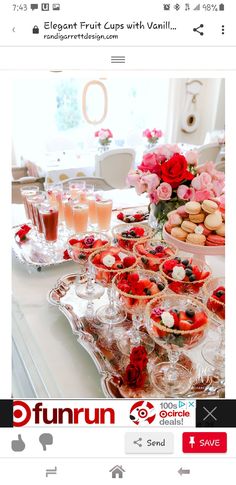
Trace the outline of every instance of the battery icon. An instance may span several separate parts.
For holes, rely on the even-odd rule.
[[[219,11],[224,11],[224,4],[219,4]]]

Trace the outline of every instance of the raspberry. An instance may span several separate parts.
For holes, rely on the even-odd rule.
[[[136,261],[135,257],[131,256],[128,256],[123,259],[123,264],[125,268],[132,266]]]
[[[123,221],[124,217],[124,215],[121,211],[117,216],[117,220],[118,219]]]

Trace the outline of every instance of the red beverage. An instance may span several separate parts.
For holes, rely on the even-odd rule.
[[[54,242],[57,240],[58,228],[58,209],[56,208],[49,207],[43,208],[41,207],[40,211],[42,222],[44,234],[46,241],[50,242]]]

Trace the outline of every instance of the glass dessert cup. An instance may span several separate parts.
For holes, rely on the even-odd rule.
[[[129,268],[132,269],[136,267],[137,263],[137,259],[130,253],[119,248],[112,246],[105,251],[98,251],[90,256],[89,261],[93,269],[95,276],[95,281],[100,285],[107,288],[107,291],[109,303],[98,308],[96,315],[98,321],[102,324],[109,324],[109,338],[111,341],[112,331],[112,325],[117,325],[123,322],[126,318],[126,311],[120,303],[116,301],[115,296],[114,288],[112,285],[113,278],[118,274],[126,272],[128,267],[123,266],[130,263]]]
[[[207,281],[203,287],[204,301],[209,311],[212,327],[217,329],[218,337],[218,342],[207,342],[203,347],[201,352],[204,359],[210,365],[222,376],[224,375],[225,349],[225,277],[217,277]]]
[[[203,261],[195,258],[189,258],[174,256],[176,257],[167,259],[160,264],[160,270],[161,274],[165,277],[168,283],[168,289],[171,293],[176,294],[184,294],[196,296],[200,299],[202,299],[203,292],[202,291],[203,286],[211,277],[212,272],[210,267]],[[175,260],[178,266],[182,267],[185,271],[185,275],[179,274],[181,275],[175,274],[173,278],[173,270],[172,265]],[[197,276],[200,279],[196,279],[196,274]]]
[[[145,241],[153,236],[153,230],[146,224],[137,224],[133,223],[131,224],[121,224],[113,227],[112,232],[114,238],[117,245],[122,248],[129,251],[133,251],[134,244],[138,242],[140,243]],[[134,232],[137,231],[137,233]]]
[[[46,203],[39,205],[39,213],[41,220],[44,235],[47,246],[48,251],[51,258],[52,262],[56,262],[57,258],[55,252],[56,247],[55,246],[58,236],[58,221],[59,215],[57,206],[53,204]]]
[[[204,339],[208,329],[209,317],[209,313],[205,305],[198,300],[186,295],[184,296],[180,295],[176,296],[167,293],[162,298],[154,299],[147,305],[146,312],[147,330],[156,343],[166,350],[168,354],[169,362],[163,362],[156,365],[150,370],[151,379],[156,389],[165,397],[177,397],[185,394],[191,388],[192,382],[192,377],[190,371],[178,363],[179,358],[182,351],[191,349],[201,343]]]
[[[73,261],[79,264],[79,283],[76,288],[76,294],[81,298],[89,300],[93,300],[101,297],[105,291],[99,284],[94,281],[94,269],[89,262],[89,256],[100,248],[104,250],[109,247],[111,243],[111,239],[103,233],[92,231],[82,233],[74,234],[68,239],[67,244],[68,252]],[[85,277],[87,282],[85,284],[82,277]]]
[[[159,238],[153,238],[147,240],[143,242],[136,242],[133,248],[135,254],[139,259],[138,265],[146,270],[154,271],[158,271],[161,264],[167,259],[174,256],[178,249]]]
[[[135,210],[131,208],[123,210],[117,214],[117,221],[121,221],[126,224],[131,223],[131,224],[138,223],[142,223],[146,221],[148,221],[149,215],[148,211],[144,209],[142,209],[138,210],[138,209]]]
[[[133,324],[131,330],[125,332],[117,343],[118,347],[123,354],[130,355],[132,348],[140,345],[144,346],[148,354],[149,354],[153,351],[155,344],[152,338],[144,332],[140,331],[140,327],[144,324],[145,320],[144,318],[146,305],[154,298],[159,297],[167,290],[167,282],[160,274],[150,271],[146,271],[137,267],[135,270],[126,271],[125,275],[119,274],[113,279],[113,286],[119,295],[120,301],[126,310],[132,317]]]

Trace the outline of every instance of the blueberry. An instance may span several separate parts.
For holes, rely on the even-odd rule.
[[[79,259],[83,259],[82,260],[86,259],[86,255],[82,253],[79,254]]]
[[[165,286],[163,283],[158,283],[157,285],[159,290],[162,291],[164,290]]]
[[[148,296],[152,295],[151,294],[151,291],[149,289],[145,288],[144,289],[144,293]]]
[[[216,296],[220,298],[221,296],[225,294],[224,291],[220,290],[216,292]]]
[[[153,255],[157,254],[156,253],[156,250],[150,250],[149,253]]]
[[[192,270],[187,268],[186,267],[185,273],[187,276],[191,276],[192,274]]]
[[[179,257],[175,257],[174,260],[175,260],[179,263],[181,263],[181,258]]]
[[[148,262],[148,259],[145,257],[141,257],[141,261],[145,264],[149,263]]]
[[[196,280],[196,277],[193,273],[190,277],[189,275],[189,281],[192,282]]]
[[[188,266],[189,264],[189,260],[185,259],[187,260],[183,260],[182,263],[184,266]]]
[[[187,265],[186,269],[191,269],[192,271],[192,267],[189,263],[188,266]]]
[[[193,318],[195,314],[194,310],[190,308],[191,309],[187,309],[186,312],[185,311],[187,317],[192,318]]]
[[[152,277],[150,278],[150,282],[155,283],[156,283],[156,279]]]
[[[127,238],[128,237],[128,233],[127,232],[123,232],[122,231],[121,236]]]
[[[122,269],[124,268],[123,264],[119,264],[118,263],[117,268]]]
[[[179,313],[178,309],[173,309],[172,311],[178,315]]]
[[[130,233],[131,238],[132,237],[136,237],[136,235],[135,231],[131,230]]]

